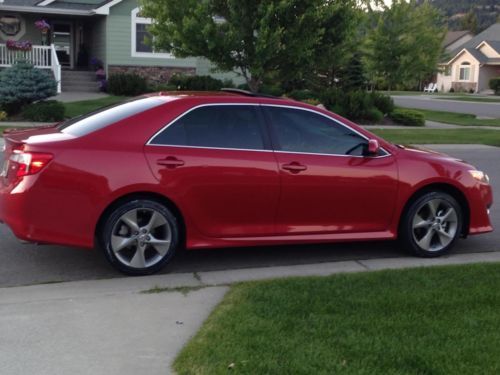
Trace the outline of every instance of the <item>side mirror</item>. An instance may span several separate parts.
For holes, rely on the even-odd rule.
[[[374,139],[369,139],[368,141],[367,152],[367,156],[373,156],[378,154],[380,149],[380,146],[378,140]]]

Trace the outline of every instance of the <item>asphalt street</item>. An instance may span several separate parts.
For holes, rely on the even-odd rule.
[[[246,248],[202,250],[186,251],[176,256],[162,273],[195,273],[211,271],[235,270],[245,268],[280,266],[320,263],[347,260],[381,259],[399,257],[410,257],[401,250],[396,242],[371,242],[359,243]],[[0,287],[78,280],[86,280],[123,277],[108,265],[100,251],[93,251],[57,246],[23,245],[16,240],[5,225],[0,225]],[[495,196],[500,198],[500,148],[462,145],[450,146],[432,146],[432,148],[466,160],[490,174]],[[460,240],[454,250],[458,253],[493,252],[500,251],[500,229],[487,235],[472,236],[465,240]],[[500,207],[497,203],[491,210],[491,216],[494,227],[500,228]]]
[[[451,99],[447,100],[440,99],[430,96],[392,96],[396,105],[402,107],[422,109],[473,114],[480,117],[500,118],[500,103],[496,102],[492,103],[459,101]]]

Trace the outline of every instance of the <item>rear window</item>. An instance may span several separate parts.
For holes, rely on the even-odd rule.
[[[164,98],[154,97],[148,97],[144,98],[140,98],[106,107],[82,116],[76,117],[59,124],[57,128],[63,133],[66,133],[76,137],[83,136],[129,117],[156,107],[165,103]]]

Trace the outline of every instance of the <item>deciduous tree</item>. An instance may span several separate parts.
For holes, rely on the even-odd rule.
[[[154,43],[157,48],[171,52],[178,57],[206,57],[221,71],[236,71],[243,75],[252,91],[257,91],[262,83],[267,80],[283,82],[305,79],[307,75],[321,70],[334,63],[335,55],[340,53],[340,46],[346,39],[346,34],[352,30],[352,13],[357,4],[356,0],[155,0],[142,0],[143,14],[155,20],[150,30],[154,37]]]

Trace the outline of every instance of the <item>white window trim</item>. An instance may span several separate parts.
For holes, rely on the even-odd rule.
[[[139,8],[134,8],[131,13],[131,57],[150,58],[167,58],[171,59],[175,57],[169,53],[141,52],[137,52],[136,47],[136,38],[137,24],[144,24],[151,25],[154,21],[150,18],[138,17],[140,10]]]

